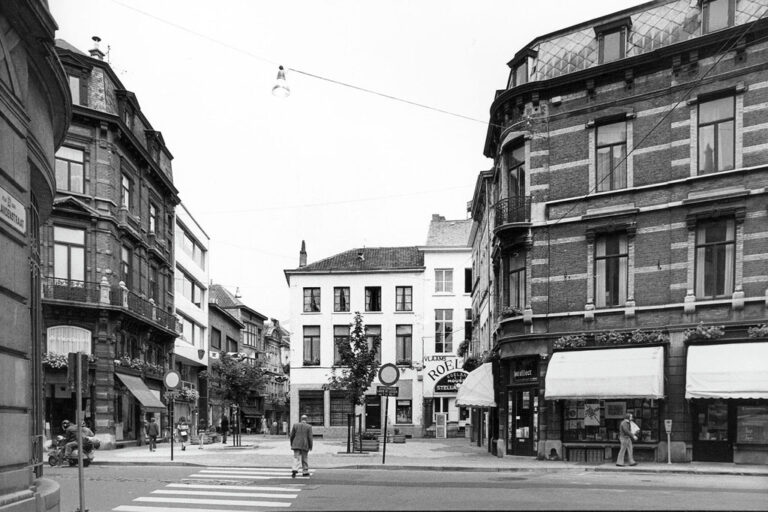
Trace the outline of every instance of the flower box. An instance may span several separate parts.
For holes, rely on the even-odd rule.
[[[379,443],[378,439],[357,439],[355,442],[355,451],[374,452],[379,452]]]

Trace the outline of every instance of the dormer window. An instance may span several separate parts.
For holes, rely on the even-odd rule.
[[[508,88],[516,87],[524,84],[530,81],[531,74],[534,70],[534,59],[537,54],[535,51],[529,49],[525,49],[517,53],[514,58],[507,64],[511,69],[508,85]]]
[[[734,0],[705,0],[702,6],[703,14],[703,20],[702,27],[705,34],[733,26],[734,22]]]
[[[628,32],[631,27],[631,18],[623,18],[595,27],[595,33],[598,41],[599,57],[599,64],[603,64],[615,61],[626,57],[627,38]]]

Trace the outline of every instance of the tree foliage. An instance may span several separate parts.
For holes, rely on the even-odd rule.
[[[379,365],[376,360],[381,341],[379,336],[372,338],[370,348],[366,335],[362,316],[360,312],[355,312],[353,323],[350,326],[350,344],[341,343],[338,347],[340,356],[339,363],[334,363],[329,381],[329,388],[337,390],[343,390],[349,401],[356,405],[363,405],[365,391],[370,387],[377,372]]]
[[[209,370],[200,375],[208,381],[209,396],[213,396],[224,401],[240,405],[245,405],[265,391],[267,378],[263,368],[251,364],[242,356],[222,353],[220,358],[210,363]]]

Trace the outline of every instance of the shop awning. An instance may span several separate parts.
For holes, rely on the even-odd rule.
[[[458,390],[456,401],[456,406],[473,407],[496,407],[494,396],[494,389],[491,363],[485,363],[468,374],[465,380],[460,386]]]
[[[545,382],[545,398],[549,400],[593,398],[604,399],[611,398],[664,398],[664,354],[663,347],[642,347],[636,348],[599,349],[555,353],[551,358],[547,371]]]
[[[259,417],[262,415],[262,411],[259,408],[250,406],[244,406],[240,408],[241,412],[244,417]]]
[[[685,398],[725,398],[768,399],[768,342],[755,342],[753,343],[734,343],[710,345],[692,345],[688,347],[686,375],[686,389]]]
[[[136,376],[127,375],[119,373],[114,373],[141,404],[148,410],[160,410],[164,411],[166,407],[155,395],[142,380],[140,377]]]

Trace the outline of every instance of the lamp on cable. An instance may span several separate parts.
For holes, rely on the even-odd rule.
[[[287,83],[285,75],[284,67],[280,64],[275,84],[272,89],[272,95],[283,98],[290,96],[290,89]]]

